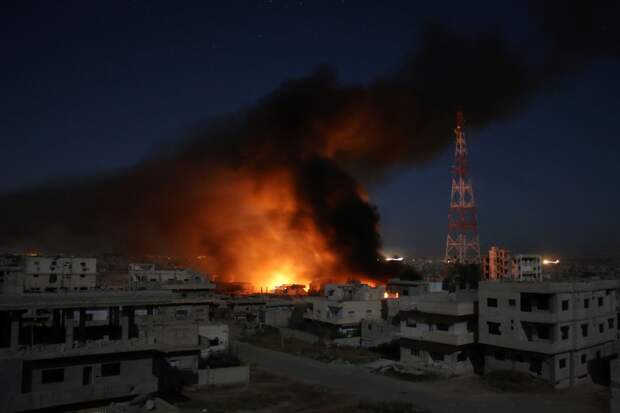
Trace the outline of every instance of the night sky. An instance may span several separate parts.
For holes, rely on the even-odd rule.
[[[396,67],[407,52],[415,47],[420,26],[430,18],[470,33],[492,25],[503,28],[516,43],[533,29],[523,3],[492,2],[332,1],[271,1],[203,2],[3,2],[0,18],[0,36],[2,44],[1,111],[0,192],[7,192],[53,181],[104,174],[131,166],[172,144],[192,125],[219,114],[233,112],[258,100],[289,78],[308,74],[319,64],[331,65],[345,82],[363,83]],[[472,171],[479,212],[480,238],[484,250],[491,245],[503,245],[520,252],[589,256],[617,255],[620,248],[620,222],[617,218],[620,195],[618,188],[620,146],[617,122],[620,108],[619,59],[599,58],[532,97],[522,111],[482,129],[468,131]],[[453,147],[449,147],[431,162],[394,172],[369,187],[371,201],[378,205],[386,252],[413,255],[443,255]]]

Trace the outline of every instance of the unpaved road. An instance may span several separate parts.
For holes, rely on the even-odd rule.
[[[607,388],[595,385],[584,385],[571,389],[549,393],[538,393],[532,394],[496,392],[485,387],[477,377],[470,377],[424,382],[409,382],[371,373],[360,366],[322,363],[314,360],[258,347],[243,342],[235,342],[240,358],[246,362],[255,364],[259,368],[294,380],[312,384],[319,384],[333,390],[352,395],[365,400],[395,400],[406,401],[435,413],[544,413],[551,412],[574,413],[598,413],[607,412]]]

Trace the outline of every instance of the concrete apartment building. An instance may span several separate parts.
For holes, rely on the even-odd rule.
[[[542,270],[542,257],[539,255],[523,254],[513,255],[511,262],[511,279],[519,281],[543,281]]]
[[[0,293],[9,294],[17,294],[27,292],[85,291],[95,289],[97,285],[97,262],[95,258],[57,257],[31,256],[15,256],[7,255],[0,258]]]
[[[201,373],[203,356],[211,353],[210,348],[214,341],[213,331],[200,328],[209,324],[209,313],[214,304],[210,297],[184,297],[168,290],[130,290],[120,291],[59,289],[27,290],[17,293],[3,293],[0,297],[0,402],[6,412],[64,407],[92,401],[106,402],[131,398],[175,386],[192,383],[200,384]],[[67,260],[55,259],[56,263],[76,262],[80,270],[69,274],[91,273],[97,269],[82,270],[82,263],[95,263],[91,259],[78,259]],[[27,261],[38,262],[42,273],[50,273],[52,261],[27,257]],[[27,267],[21,274],[33,274],[40,270]],[[219,331],[217,347],[223,342]]]
[[[209,293],[215,291],[215,285],[209,280],[208,276],[194,270],[182,268],[170,269],[157,269],[154,264],[134,263],[129,264],[129,286],[133,289],[147,289],[172,290],[178,292],[195,295],[202,293]]]
[[[472,365],[470,361],[471,348],[475,342],[476,316],[475,300],[476,296],[475,291],[459,290],[454,293],[445,292],[428,294],[420,297],[413,310],[404,311],[399,314],[400,322],[399,340],[400,348],[400,360],[402,364],[429,370],[445,375],[451,375],[460,374],[472,371]]]
[[[332,326],[338,334],[347,337],[356,337],[360,335],[360,324],[363,319],[382,319],[382,302],[385,291],[385,286],[372,287],[365,284],[352,283],[348,284],[326,284],[323,297],[316,297],[312,296],[303,298],[307,305],[303,318]]]
[[[490,248],[487,256],[483,257],[482,262],[483,279],[488,280],[500,280],[509,279],[521,281],[542,281],[542,258],[540,255],[522,254],[511,255],[507,249],[494,246]]]
[[[490,248],[487,256],[483,257],[482,261],[483,277],[488,280],[498,280],[510,278],[512,269],[509,251],[506,249],[494,246]]]
[[[491,281],[481,282],[479,286],[479,342],[484,345],[485,372],[496,370],[515,370],[529,373],[545,380],[559,388],[571,386],[589,380],[588,361],[614,354],[613,343],[618,337],[618,322],[616,292],[620,282],[614,280],[604,281],[576,282],[519,282],[511,281],[495,282]]]

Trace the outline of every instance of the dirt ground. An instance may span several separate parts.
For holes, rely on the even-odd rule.
[[[551,389],[547,386],[512,381],[506,384],[497,379],[489,381],[474,375],[457,377],[448,379],[413,382],[370,372],[365,367],[352,364],[326,363],[278,351],[274,351],[250,345],[246,343],[236,343],[241,359],[254,365],[258,368],[309,385],[319,385],[330,389],[339,395],[346,394],[361,400],[383,403],[387,401],[406,402],[435,413],[449,413],[457,411],[464,413],[545,413],[555,411],[566,413],[608,413],[609,392],[606,387],[593,384],[583,384],[572,388],[560,390]]]
[[[422,410],[416,409],[409,403],[379,403],[359,402],[354,397],[341,395],[322,386],[299,383],[258,369],[252,369],[250,385],[241,386],[199,389],[185,392],[186,401],[175,403],[182,413],[239,413],[246,412],[279,413],[297,412],[302,413],[340,413],[344,412],[359,413],[426,413]]]
[[[334,346],[328,347],[322,343],[311,344],[294,338],[282,338],[277,330],[270,329],[252,336],[240,337],[242,341],[261,347],[273,350],[310,358],[316,360],[329,363],[335,361],[352,363],[353,364],[362,364],[371,362],[379,359],[381,356],[366,349],[358,348],[342,348]]]

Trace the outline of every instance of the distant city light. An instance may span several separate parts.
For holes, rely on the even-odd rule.
[[[386,256],[385,261],[403,261],[404,259],[403,257],[395,256],[391,257],[387,257]]]
[[[543,259],[543,265],[556,265],[560,263],[560,261],[559,259],[553,260],[547,259]]]

